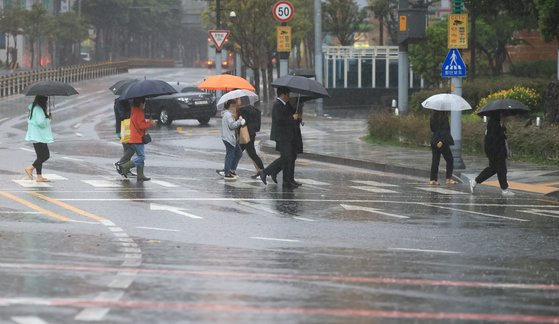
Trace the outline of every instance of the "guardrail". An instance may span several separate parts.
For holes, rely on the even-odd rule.
[[[129,65],[127,61],[111,62],[79,65],[48,69],[42,69],[15,73],[8,75],[0,76],[0,97],[4,97],[22,93],[27,86],[40,81],[47,80],[53,80],[68,83],[75,82],[128,72]]]
[[[153,59],[137,57],[129,57],[128,60],[129,68],[142,68],[146,67],[165,68],[170,68],[175,67],[175,63],[174,60],[168,59]]]

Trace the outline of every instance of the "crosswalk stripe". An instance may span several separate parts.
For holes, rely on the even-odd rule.
[[[121,187],[121,184],[115,182],[104,180],[80,180],[83,182],[94,187],[99,188],[116,188]]]
[[[69,179],[62,176],[55,174],[43,174],[44,177],[50,180],[67,180]]]
[[[179,187],[178,185],[165,181],[157,180],[153,180],[152,178],[151,182],[159,185],[165,187],[174,188]]]
[[[374,187],[368,186],[349,186],[352,188],[365,191],[376,193],[398,193],[398,192],[393,190],[381,188]]]
[[[443,188],[431,187],[416,187],[416,189],[437,193],[451,195],[467,195],[468,193]]]
[[[222,181],[220,182],[225,184],[225,185],[240,189],[249,189],[260,188],[261,186],[250,185],[250,184],[244,182],[238,181]]]
[[[11,317],[11,320],[19,324],[47,324],[47,322],[46,322],[40,318],[32,316],[13,316],[15,317]]]
[[[23,187],[28,188],[43,188],[50,187],[52,186],[47,183],[43,182],[37,182],[34,180],[11,180],[14,182],[18,184]]]
[[[305,184],[317,186],[328,186],[332,184],[324,182],[323,182],[310,179],[297,179],[297,181],[302,183]]]
[[[397,185],[380,182],[375,181],[357,180],[352,180],[352,182],[369,186],[378,187],[400,187]]]

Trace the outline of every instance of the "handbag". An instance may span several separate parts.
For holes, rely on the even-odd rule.
[[[130,119],[125,119],[121,121],[120,135],[121,141],[123,144],[129,143],[130,137]]]
[[[241,126],[239,130],[239,144],[247,144],[251,141],[250,136],[247,126],[245,125],[246,126]]]
[[[142,136],[142,142],[143,144],[147,144],[151,142],[152,141],[151,137],[149,133],[144,133],[146,134]]]

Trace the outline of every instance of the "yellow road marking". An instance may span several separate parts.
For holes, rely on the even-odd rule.
[[[550,186],[547,184],[528,184],[511,181],[508,181],[510,190],[511,189],[525,191],[529,192],[536,193],[546,194],[558,190],[558,188]],[[499,182],[494,180],[484,182],[484,184],[500,188]]]
[[[86,217],[91,218],[98,221],[102,221],[106,220],[105,218],[101,217],[80,209],[63,202],[60,201],[35,192],[33,192],[29,194],[31,194],[39,198],[54,204]]]
[[[64,221],[68,221],[72,219],[62,216],[61,216],[53,212],[47,210],[34,204],[7,192],[0,192],[0,195],[24,205],[28,207],[41,213],[59,220]]]

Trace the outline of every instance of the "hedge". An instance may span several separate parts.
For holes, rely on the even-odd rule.
[[[510,120],[508,127],[508,141],[512,154],[511,159],[516,160],[527,161],[546,164],[559,165],[559,125],[545,124],[540,128],[528,123],[526,118],[517,117]],[[428,148],[430,143],[431,135],[428,116],[424,114],[410,114],[403,116],[397,116],[386,113],[378,113],[370,116],[368,124],[370,136],[374,139],[391,142],[397,142],[403,145]],[[484,155],[483,141],[486,125],[481,119],[462,123],[462,149],[465,154]]]

